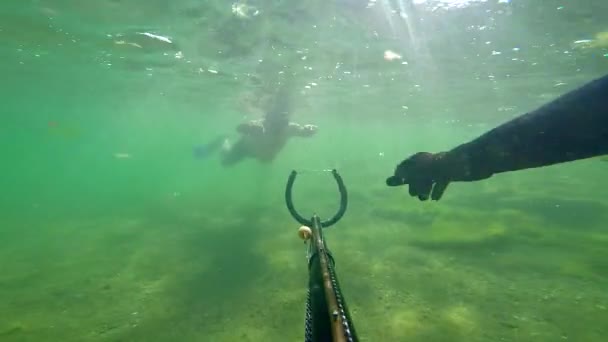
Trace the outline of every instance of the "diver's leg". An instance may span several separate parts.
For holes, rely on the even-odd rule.
[[[229,148],[223,149],[222,148],[221,164],[224,166],[231,166],[243,160],[247,155],[247,148],[245,143],[242,138]]]
[[[226,135],[222,135],[205,144],[196,146],[193,149],[193,153],[196,158],[201,159],[205,159],[209,157],[214,153],[222,148],[226,139]]]

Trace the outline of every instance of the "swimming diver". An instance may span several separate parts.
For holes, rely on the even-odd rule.
[[[302,125],[289,121],[293,103],[292,98],[294,93],[289,79],[280,84],[278,91],[272,98],[269,107],[265,111],[264,118],[239,124],[236,129],[240,136],[238,140],[232,145],[226,136],[221,136],[206,145],[196,147],[194,152],[197,157],[202,158],[219,149],[221,153],[221,165],[226,166],[231,166],[249,157],[265,163],[270,162],[276,157],[291,137],[310,137],[316,134],[318,127],[311,124]]]
[[[520,170],[545,166],[608,154],[608,74],[574,90],[533,111],[520,116],[493,129],[473,140],[458,146],[449,151],[436,153],[419,152],[402,161],[396,168],[393,175],[385,180],[388,186],[409,185],[409,195],[418,197],[422,202],[429,199],[440,200],[450,181],[470,182],[486,179],[498,173]]]

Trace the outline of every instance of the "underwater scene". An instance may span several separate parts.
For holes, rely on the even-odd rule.
[[[418,152],[437,152],[449,150],[608,73],[608,1],[594,0],[230,0],[4,0],[0,5],[1,104],[0,113],[0,342],[79,341],[304,341],[311,239],[286,208],[286,184],[293,169],[299,173],[293,187],[293,203],[302,216],[329,219],[339,209],[340,195],[330,169],[339,172],[349,196],[345,215],[323,233],[359,341],[449,342],[496,341],[607,341],[608,333],[608,158],[602,156],[496,175],[476,182],[451,182],[440,201],[422,201],[409,195],[407,187],[388,187],[386,181],[401,161]]]

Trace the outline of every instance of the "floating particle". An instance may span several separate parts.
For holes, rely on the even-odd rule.
[[[402,57],[402,56],[390,50],[386,50],[385,52],[384,50],[384,59],[388,61],[397,60],[401,59]]]
[[[120,153],[114,153],[114,155],[113,156],[118,159],[126,159],[131,158],[131,155],[128,153],[118,152]]]
[[[247,19],[257,15],[261,13],[260,12],[259,10],[253,6],[247,5],[244,1],[239,3],[239,2],[232,4],[232,12],[236,17],[244,19]]]

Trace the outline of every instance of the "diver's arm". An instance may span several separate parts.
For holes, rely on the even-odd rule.
[[[318,128],[316,125],[309,124],[303,125],[298,124],[296,123],[290,122],[287,127],[287,131],[290,136],[304,137],[308,137],[312,136],[317,132]]]
[[[525,114],[491,130],[472,141],[461,145],[443,154],[440,158],[448,168],[456,167],[458,170],[452,179],[456,181],[473,181],[487,178],[496,173],[532,168],[608,154],[608,74],[562,96],[530,113]]]

